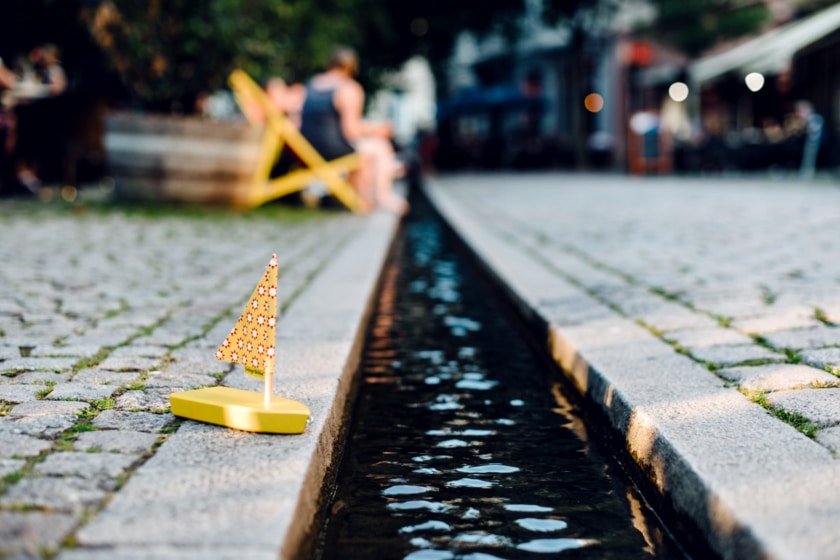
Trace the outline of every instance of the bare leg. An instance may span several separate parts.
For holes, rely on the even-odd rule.
[[[402,215],[408,211],[408,203],[393,191],[393,181],[398,171],[398,165],[391,144],[382,138],[364,138],[358,142],[357,149],[363,158],[369,158],[371,162],[371,178],[373,182],[372,188],[376,206]]]
[[[375,162],[370,154],[360,152],[359,153],[361,161],[359,168],[351,172],[349,177],[349,181],[363,201],[365,205],[365,211],[375,207],[375,196],[373,190],[373,170]]]

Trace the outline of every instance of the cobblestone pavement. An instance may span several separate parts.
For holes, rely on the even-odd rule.
[[[49,556],[73,539],[74,532],[109,500],[180,424],[169,412],[169,392],[218,384],[234,367],[214,359],[214,350],[230,329],[273,251],[280,260],[279,300],[284,310],[310,283],[328,259],[359,231],[363,221],[344,213],[319,213],[269,208],[244,216],[223,212],[158,212],[71,208],[5,201],[0,207],[0,553],[0,557],[24,558]]]
[[[584,364],[576,381],[586,391],[593,367],[605,376],[608,387],[595,400],[616,418],[615,397],[631,395],[645,383],[636,407],[614,423],[627,430],[628,445],[637,457],[649,452],[633,449],[633,422],[648,415],[657,441],[685,443],[678,461],[700,480],[695,497],[701,530],[718,533],[720,552],[743,558],[731,541],[732,528],[742,522],[772,557],[835,558],[840,542],[814,520],[840,516],[840,262],[836,259],[840,188],[830,182],[807,184],[781,180],[644,178],[584,175],[466,176],[439,178],[429,191],[442,211],[509,288],[560,335],[564,368]],[[682,492],[692,476],[671,484],[665,482],[667,456],[646,465],[658,485]],[[805,492],[805,455],[813,459],[815,486]],[[713,527],[729,504],[734,504],[727,532]],[[689,386],[696,381],[704,387],[676,398],[674,384]],[[725,417],[750,418],[741,426]],[[729,403],[714,411],[703,403]],[[732,399],[733,389],[739,393],[744,406]],[[644,331],[631,341],[631,327]],[[766,474],[766,487],[757,481]]]

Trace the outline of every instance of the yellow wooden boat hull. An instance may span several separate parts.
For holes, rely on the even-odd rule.
[[[296,401],[280,397],[273,397],[268,408],[264,407],[264,394],[256,392],[218,386],[187,391],[172,393],[170,399],[172,413],[176,416],[250,432],[288,434],[297,434],[304,432],[310,413],[308,407]]]

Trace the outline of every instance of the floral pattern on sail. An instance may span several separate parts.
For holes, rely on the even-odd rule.
[[[215,355],[218,360],[242,364],[249,375],[260,378],[267,372],[273,373],[275,359],[278,262],[275,254],[273,254],[265,273],[256,287],[239,319],[229,334],[224,340]]]

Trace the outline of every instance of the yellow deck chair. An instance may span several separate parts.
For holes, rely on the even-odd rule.
[[[253,125],[262,125],[263,121],[256,118],[248,108],[254,106],[259,107],[264,117],[265,130],[256,167],[247,199],[242,205],[248,207],[255,207],[274,199],[302,190],[316,181],[322,181],[329,193],[354,212],[362,212],[365,206],[363,201],[343,176],[359,167],[360,161],[358,154],[352,154],[327,162],[301,134],[291,121],[270,102],[263,89],[244,71],[237,69],[229,77],[229,84],[242,111]],[[273,180],[269,174],[284,147],[290,149],[302,165]]]

